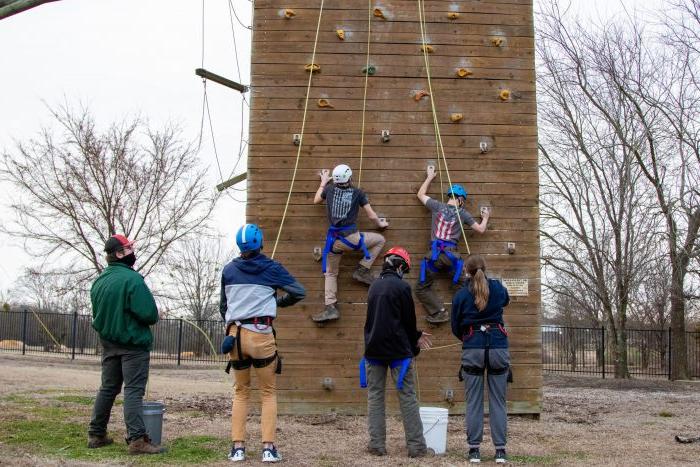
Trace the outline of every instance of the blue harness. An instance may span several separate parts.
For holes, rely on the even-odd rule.
[[[430,259],[424,257],[421,263],[420,274],[420,283],[424,283],[426,278],[426,272],[428,268],[433,272],[438,272],[435,263],[441,253],[445,255],[451,263],[450,270],[454,270],[453,283],[457,284],[462,272],[464,261],[462,258],[458,258],[446,248],[456,248],[458,243],[446,240],[436,239],[431,242],[432,255]]]
[[[322,256],[322,269],[323,273],[326,273],[327,265],[327,256],[332,250],[332,248],[336,240],[340,240],[344,244],[354,250],[362,250],[364,254],[364,258],[368,260],[372,258],[364,242],[364,234],[360,233],[359,243],[355,244],[349,241],[339,233],[341,232],[353,229],[356,229],[356,224],[351,225],[337,227],[330,225],[327,233],[326,240]]]
[[[397,389],[400,390],[403,388],[403,382],[411,363],[412,358],[409,358],[393,360],[389,363],[391,369],[401,366],[398,379],[397,378],[396,385]],[[384,365],[386,362],[371,359],[367,359],[363,357],[360,361],[359,367],[360,373],[360,388],[367,388],[366,364],[375,365]]]

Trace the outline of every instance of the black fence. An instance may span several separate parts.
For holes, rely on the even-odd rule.
[[[614,344],[610,338],[610,333],[603,328],[586,328],[559,326],[542,326],[542,362],[544,372],[561,373],[573,373],[595,375],[603,378],[615,376],[615,353]],[[626,348],[629,374],[634,377],[670,378],[671,356],[671,328],[664,330],[630,329],[626,330]],[[700,379],[700,332],[687,332],[686,342],[690,377]]]
[[[26,310],[17,312],[0,312],[0,352],[8,352],[26,354],[42,354],[74,359],[99,359],[101,352],[100,338],[91,325],[91,316],[87,315],[40,312]],[[179,365],[183,363],[221,363],[221,357],[216,355],[221,345],[224,331],[222,322],[217,320],[205,320],[191,321],[184,319],[162,319],[152,328],[154,339],[151,360],[175,362]]]

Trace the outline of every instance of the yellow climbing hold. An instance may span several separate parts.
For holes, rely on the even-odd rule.
[[[420,101],[423,97],[428,96],[431,94],[425,90],[419,90],[415,92],[414,97],[415,101]]]
[[[345,31],[342,29],[337,29],[336,31],[337,37],[341,40],[345,40]]]
[[[459,13],[457,12],[449,12],[447,16],[448,16],[449,19],[454,20],[459,18]]]
[[[456,72],[457,76],[461,78],[465,78],[469,76],[473,75],[473,72],[471,70],[464,68],[458,68]]]
[[[309,64],[305,65],[305,70],[309,72],[319,72],[320,70],[320,65],[313,63],[314,64]]]
[[[491,41],[493,45],[497,47],[501,47],[504,43],[504,38],[500,37],[496,37],[491,39]]]
[[[387,19],[383,12],[380,8],[375,8],[373,11],[374,16],[382,19],[385,20]]]
[[[452,113],[450,117],[450,120],[453,122],[457,122],[461,121],[464,117],[462,113]]]
[[[334,107],[327,99],[323,98],[322,98],[318,100],[318,107],[323,108],[334,108]]]
[[[506,89],[502,89],[504,90],[501,90],[499,96],[502,101],[507,101],[510,97],[511,95],[510,90]]]
[[[429,53],[433,53],[434,52],[434,48],[430,45],[425,45],[421,46],[421,51]]]
[[[292,9],[285,9],[284,15],[286,19],[290,19],[295,16],[296,16],[296,12]]]

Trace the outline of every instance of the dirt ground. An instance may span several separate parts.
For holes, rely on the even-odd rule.
[[[642,380],[619,381],[576,377],[545,377],[544,410],[540,420],[510,417],[508,452],[513,464],[534,465],[700,465],[700,444],[680,445],[673,440],[676,434],[700,435],[700,382],[677,382]],[[361,465],[405,465],[448,466],[466,464],[464,417],[450,416],[448,430],[448,453],[444,456],[413,460],[406,456],[400,419],[392,418],[388,421],[387,457],[377,458],[364,453],[367,441],[365,417],[360,416],[280,416],[278,448],[288,465],[330,466]],[[167,408],[164,427],[166,441],[184,435],[207,435],[228,439],[231,383],[220,369],[179,369],[156,367],[151,370],[150,398],[164,400]],[[0,355],[0,398],[18,394],[66,393],[93,396],[99,384],[99,367],[96,363],[80,362],[46,361],[38,357],[6,355]],[[74,463],[37,457],[31,452],[21,452],[0,444],[0,465],[79,465]],[[260,428],[258,416],[252,414],[249,423],[249,452],[256,454],[247,464],[260,464],[258,457]],[[486,463],[493,464],[493,450],[487,431],[482,454]],[[124,432],[119,408],[113,411],[111,427],[116,434]],[[230,465],[222,451],[221,461],[210,465]],[[1,423],[12,423],[0,414]]]

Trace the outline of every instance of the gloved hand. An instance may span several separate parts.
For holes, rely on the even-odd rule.
[[[233,350],[235,343],[235,337],[231,335],[227,336],[226,336],[222,342],[221,346],[221,350],[222,354],[226,354],[231,352]]]

